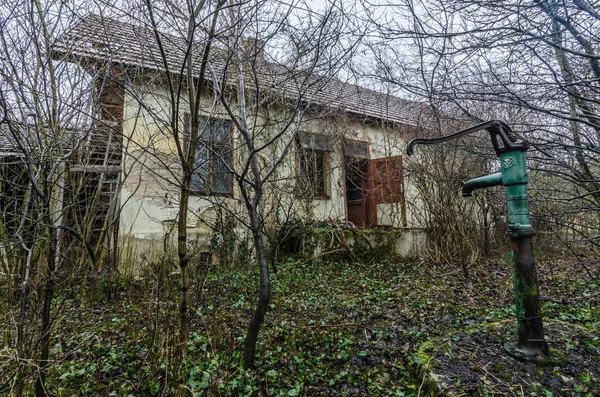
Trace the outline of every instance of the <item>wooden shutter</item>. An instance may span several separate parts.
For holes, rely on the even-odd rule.
[[[371,204],[371,219],[376,219],[376,205],[382,203],[399,203],[401,212],[402,222],[402,226],[406,228],[406,213],[402,156],[391,157],[371,160],[369,170]]]

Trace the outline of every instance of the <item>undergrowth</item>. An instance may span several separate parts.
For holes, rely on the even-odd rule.
[[[178,346],[177,276],[151,277],[120,283],[118,297],[109,302],[86,298],[80,289],[64,289],[58,296],[52,334],[52,362],[47,384],[50,392],[57,396],[91,395],[108,396],[182,396],[191,395],[226,396],[288,396],[371,395],[396,396],[435,395],[435,388],[421,376],[425,358],[418,348],[427,340],[446,335],[453,329],[474,329],[499,320],[513,319],[512,287],[509,267],[501,262],[486,262],[470,269],[470,282],[464,279],[462,270],[435,266],[419,261],[400,261],[309,263],[288,259],[278,265],[273,280],[273,298],[259,340],[257,370],[243,370],[241,354],[243,340],[255,299],[257,272],[254,268],[242,269],[216,265],[211,268],[204,285],[197,285],[191,293],[196,303],[189,336],[183,349]],[[594,300],[598,293],[597,286],[579,279],[563,267],[542,265],[544,311],[549,317],[579,324],[587,330],[597,332],[600,326],[600,312]],[[3,335],[0,362],[0,394],[8,394],[15,379],[17,368],[12,347],[15,336],[10,322],[18,313],[2,316]],[[27,389],[31,396],[34,375],[29,375]],[[35,368],[29,368],[29,374],[35,374]]]

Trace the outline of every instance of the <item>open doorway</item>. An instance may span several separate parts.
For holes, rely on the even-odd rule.
[[[407,220],[404,187],[404,177],[402,156],[396,156],[374,159],[370,159],[369,143],[345,140],[344,145],[345,202],[346,206],[346,220],[359,228],[371,227],[379,224],[388,226],[407,227]]]
[[[346,140],[344,143],[344,152],[345,194],[347,217],[347,221],[360,228],[364,228],[368,226],[368,194],[369,172],[369,148],[367,143]]]

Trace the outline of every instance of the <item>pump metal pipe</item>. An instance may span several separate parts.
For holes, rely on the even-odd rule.
[[[472,179],[464,183],[462,187],[462,197],[471,197],[474,190],[479,189],[495,186],[502,185],[502,173],[495,173],[497,174],[487,175]]]
[[[510,354],[523,359],[534,359],[538,356],[548,356],[549,352],[544,332],[539,293],[539,285],[534,255],[532,238],[535,234],[531,225],[526,185],[528,184],[527,170],[525,156],[528,146],[526,142],[517,142],[509,126],[501,121],[488,121],[444,137],[429,139],[414,139],[407,145],[407,154],[411,155],[416,144],[437,144],[482,130],[487,131],[490,135],[493,147],[500,160],[501,172],[472,179],[466,182],[462,188],[462,196],[470,197],[474,190],[501,185],[505,187],[510,235],[513,249],[513,270],[518,340],[516,344],[506,344],[505,348]]]
[[[500,160],[503,184],[506,190],[507,208],[511,241],[513,252],[513,276],[516,310],[518,343],[505,345],[505,349],[510,353],[519,357],[535,357],[536,355],[549,356],[549,349],[545,337],[541,308],[538,279],[532,239],[535,233],[531,224],[528,202],[527,187],[528,181],[525,155],[524,151],[511,151],[500,154]]]

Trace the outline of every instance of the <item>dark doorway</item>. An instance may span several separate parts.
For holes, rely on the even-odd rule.
[[[367,204],[369,160],[364,158],[348,157],[345,158],[345,175],[346,195],[347,221],[352,223],[359,228],[363,228],[367,226]]]

